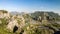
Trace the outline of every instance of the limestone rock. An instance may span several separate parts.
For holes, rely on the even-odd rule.
[[[16,20],[12,20],[12,22],[11,20],[7,26],[7,30],[8,29],[13,31],[14,26],[18,26],[18,24]]]
[[[17,15],[11,17],[7,26],[7,30],[8,29],[12,31],[13,31],[14,26],[17,26],[19,31],[20,29],[21,31],[21,28],[25,25],[25,21],[23,17],[21,16],[15,16]]]

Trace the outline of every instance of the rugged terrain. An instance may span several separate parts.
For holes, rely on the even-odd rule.
[[[0,10],[0,34],[54,34],[55,32],[60,31],[60,15],[56,13],[52,12],[47,12],[41,11],[37,11],[33,13],[25,13],[21,14],[20,12],[20,15],[18,11],[17,15],[15,12],[14,14],[9,12],[5,10]]]

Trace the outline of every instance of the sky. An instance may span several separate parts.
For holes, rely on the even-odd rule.
[[[60,14],[60,0],[0,0],[0,10],[6,10],[10,12],[14,11],[21,12],[29,12],[42,11],[52,11]]]

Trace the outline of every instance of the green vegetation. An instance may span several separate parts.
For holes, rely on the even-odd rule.
[[[2,23],[0,25],[0,34],[13,34],[13,33],[6,29],[7,23],[7,19],[3,18],[1,19],[0,19]]]

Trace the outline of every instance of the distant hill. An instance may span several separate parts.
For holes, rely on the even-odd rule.
[[[25,12],[18,12],[14,11],[9,13],[12,15],[17,15],[15,14],[21,15],[28,14]]]
[[[13,11],[9,13],[12,15],[20,14],[20,12]]]
[[[32,18],[38,17],[37,18],[40,16],[44,16],[44,14],[45,12],[47,16],[48,14],[48,16],[56,18],[57,20],[60,19],[60,15],[58,13],[50,12],[45,11],[47,12],[43,11],[37,11],[33,13],[31,13]]]

